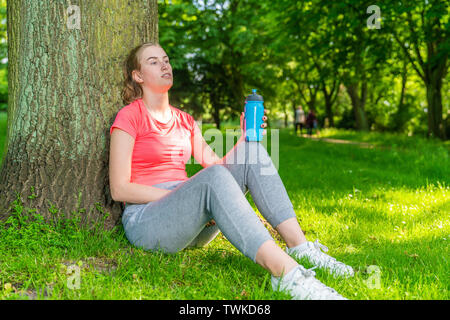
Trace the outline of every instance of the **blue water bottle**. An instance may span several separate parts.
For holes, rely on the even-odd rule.
[[[263,98],[261,95],[256,94],[257,89],[252,89],[252,94],[248,96],[245,101],[245,116],[244,116],[246,132],[245,133],[245,137],[246,141],[261,141],[263,138],[263,130],[264,130],[261,126],[263,122],[264,111]]]

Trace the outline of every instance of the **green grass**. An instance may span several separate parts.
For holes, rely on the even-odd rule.
[[[441,142],[410,138],[406,143],[400,144],[401,137],[380,134],[377,139],[354,133],[351,140],[368,142],[389,148],[361,148],[357,146],[313,141],[295,136],[291,130],[280,130],[279,171],[308,240],[318,239],[329,247],[331,255],[355,268],[357,272],[355,277],[347,280],[335,279],[317,269],[317,278],[350,299],[448,299],[449,278],[448,251],[450,202],[449,197],[450,168],[447,147]],[[272,292],[269,274],[240,253],[221,234],[206,248],[185,250],[176,254],[148,252],[133,246],[128,242],[121,226],[108,232],[97,226],[88,229],[79,227],[77,216],[67,221],[55,219],[50,223],[44,223],[40,215],[31,208],[25,208],[17,198],[15,214],[0,227],[0,299],[285,299],[289,298],[286,294]],[[67,270],[79,266],[80,289],[71,287],[69,280],[74,278]],[[367,271],[371,264],[379,268],[379,288],[367,282],[375,277]],[[202,168],[198,164],[187,167],[189,177]],[[335,131],[335,135],[348,138],[352,133]],[[256,207],[248,193],[248,199],[257,212]],[[280,238],[276,237],[277,242],[284,247]]]

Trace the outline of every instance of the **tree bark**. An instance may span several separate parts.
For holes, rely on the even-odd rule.
[[[321,90],[322,90],[324,96],[325,106],[326,117],[328,118],[329,123],[329,127],[334,127],[334,121],[333,106],[339,93],[339,81],[335,80],[333,80],[333,86],[330,88],[330,92],[328,92],[325,81],[322,82],[322,86]]]
[[[212,103],[213,110],[212,115],[217,129],[220,130],[221,123],[220,114],[220,110],[222,107],[221,103],[220,102],[220,97],[218,97],[215,91],[212,91],[210,95]]]
[[[108,167],[109,157],[109,130],[119,109],[123,107],[120,95],[122,80],[122,63],[130,50],[141,42],[158,40],[157,0],[137,1],[116,0],[112,1],[34,1],[16,0],[7,2],[8,22],[9,92],[7,146],[0,174],[0,220],[8,217],[13,209],[12,203],[19,193],[25,208],[32,188],[34,192],[32,207],[45,218],[50,218],[50,208],[57,208],[62,216],[69,217],[72,212],[82,212],[82,221],[87,224],[98,220],[104,211],[109,214],[105,227],[113,227],[118,221],[123,208],[121,204],[112,200],[110,195]],[[79,28],[72,28],[76,11],[68,11],[69,5],[77,5],[79,9]]]
[[[440,76],[436,76],[436,74],[432,74],[430,81],[426,83],[426,92],[428,108],[428,135],[436,137],[445,140],[447,139],[446,135],[446,131],[445,124],[443,120],[442,93],[441,94],[442,83],[442,79]]]
[[[352,103],[355,119],[356,125],[356,129],[362,131],[368,131],[369,129],[368,123],[367,116],[365,112],[365,106],[367,91],[367,86],[365,82],[361,82],[361,92],[362,93],[358,94],[358,84],[348,84],[346,87]]]
[[[445,140],[447,139],[446,134],[445,122],[443,121],[442,94],[442,83],[448,71],[447,61],[448,59],[448,41],[447,39],[448,33],[442,26],[440,19],[433,15],[429,19],[428,23],[425,22],[425,10],[421,14],[423,27],[424,25],[425,32],[427,59],[425,63],[421,57],[418,49],[417,55],[420,57],[419,61],[423,71],[426,88],[426,93],[428,105],[428,135],[436,137]],[[416,49],[420,46],[416,43]],[[411,22],[411,28],[414,28]]]
[[[326,116],[328,119],[329,123],[329,127],[334,127],[334,118],[332,108],[332,104],[330,98],[326,96],[324,96],[325,98],[325,108]]]
[[[407,68],[408,64],[407,60],[403,60],[403,69],[401,74],[402,80],[402,82],[400,94],[397,111],[394,115],[393,118],[393,129],[396,131],[401,131],[405,125],[408,112],[408,106],[404,104],[405,97],[407,78]]]
[[[293,120],[294,133],[296,129],[295,125],[296,126],[295,122],[296,116],[296,110],[297,106],[296,101],[295,99],[292,99],[291,104],[292,104],[293,116],[294,122]],[[286,110],[285,114],[285,118],[284,119],[285,123],[285,127],[288,127],[288,114]]]

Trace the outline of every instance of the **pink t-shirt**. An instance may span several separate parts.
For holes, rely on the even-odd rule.
[[[110,135],[115,127],[123,130],[130,134],[135,140],[132,156],[131,171],[131,177],[130,182],[147,185],[151,186],[162,182],[188,179],[185,164],[189,161],[192,154],[192,138],[196,133],[201,135],[201,131],[193,117],[187,113],[170,105],[172,112],[172,117],[170,121],[165,124],[153,118],[148,111],[143,103],[141,97],[130,104],[120,109],[110,130]]]

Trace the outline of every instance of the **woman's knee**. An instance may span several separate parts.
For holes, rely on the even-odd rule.
[[[234,178],[229,170],[224,166],[220,164],[215,164],[205,169],[207,170],[209,174],[211,179],[218,179],[215,181],[221,181],[221,179],[229,179],[230,177],[234,179]]]

